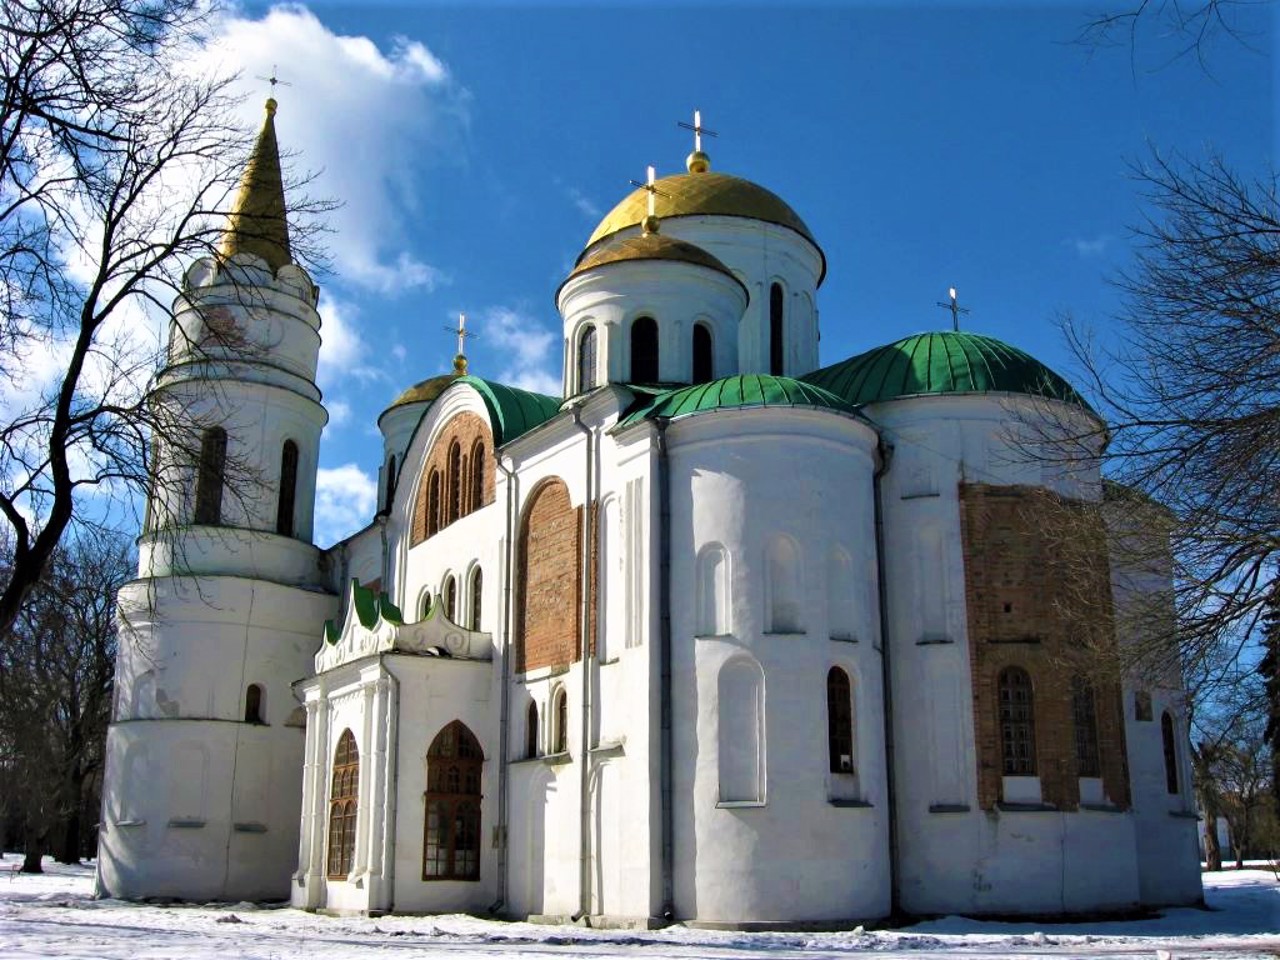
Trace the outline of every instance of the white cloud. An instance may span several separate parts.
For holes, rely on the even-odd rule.
[[[1084,258],[1100,256],[1108,249],[1112,239],[1106,234],[1091,238],[1077,238],[1072,241],[1073,247],[1078,255]]]
[[[328,427],[339,427],[349,422],[352,415],[352,409],[350,404],[343,400],[334,399],[326,402],[326,406],[329,416]]]
[[[562,384],[558,369],[560,358],[552,354],[552,348],[561,341],[558,333],[528,316],[506,307],[492,307],[481,314],[483,335],[487,346],[496,347],[495,354],[505,358],[506,362],[497,379],[508,385],[554,396],[561,394]]]
[[[377,499],[376,481],[352,462],[335,468],[320,468],[317,473],[314,541],[320,546],[328,546],[350,535],[367,525],[372,519]]]
[[[284,4],[272,7],[260,20],[231,15],[217,21],[211,44],[196,64],[201,69],[239,72],[247,95],[242,118],[255,127],[261,122],[264,88],[256,78],[271,75],[276,63],[287,65],[281,78],[291,85],[278,91],[277,131],[282,150],[296,155],[296,172],[319,171],[306,192],[339,200],[344,204],[326,218],[333,229],[330,257],[342,279],[382,293],[415,289],[432,289],[445,279],[409,242],[411,218],[419,215],[423,197],[414,171],[424,160],[452,158],[467,126],[469,93],[454,83],[446,66],[422,42],[401,36],[384,52],[368,37],[335,34],[302,5]]]

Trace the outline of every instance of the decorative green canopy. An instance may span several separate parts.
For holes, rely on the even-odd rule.
[[[431,378],[414,385],[399,396],[387,410],[415,403],[433,403],[446,389],[459,382],[469,385],[479,393],[488,412],[495,443],[499,447],[547,421],[557,414],[562,403],[560,398],[534,393],[470,375],[453,373]]]
[[[996,392],[1029,394],[1076,405],[1093,412],[1087,403],[1065,379],[1027,353],[993,338],[966,332],[942,331],[911,336],[804,375],[803,381],[825,388],[855,406],[914,396]]]
[[[829,410],[854,416],[858,412],[851,404],[825,389],[787,377],[766,375],[746,374],[732,376],[706,383],[676,389],[645,398],[645,402],[622,419],[623,424],[634,423],[644,419],[673,418],[725,409],[753,407],[804,407]]]

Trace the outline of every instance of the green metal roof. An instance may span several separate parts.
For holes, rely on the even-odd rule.
[[[909,396],[996,392],[1028,394],[1074,404],[1092,412],[1088,404],[1065,379],[1025,352],[993,338],[966,332],[945,331],[914,335],[874,349],[805,375],[803,380],[831,391],[853,405],[865,405]]]
[[[804,407],[831,410],[846,414],[857,414],[856,409],[840,397],[820,387],[787,377],[766,375],[746,374],[727,377],[707,383],[680,388],[656,395],[627,415],[621,422],[625,425],[646,419],[673,418],[726,409],[753,407]]]
[[[465,383],[479,392],[488,410],[494,435],[495,446],[502,446],[554,417],[558,413],[563,400],[558,397],[552,397],[515,388],[469,375],[457,377],[456,383]]]

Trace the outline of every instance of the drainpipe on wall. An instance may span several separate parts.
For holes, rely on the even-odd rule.
[[[512,645],[510,641],[512,616],[512,583],[516,574],[514,566],[516,531],[515,526],[517,495],[517,485],[514,469],[505,467],[501,456],[495,450],[495,463],[506,478],[506,549],[502,612],[502,674],[500,700],[500,733],[497,751],[498,763],[498,838],[497,899],[488,909],[489,914],[497,914],[505,905],[508,876],[507,842],[509,742],[509,712]]]
[[[594,500],[594,431],[581,420],[581,403],[571,407],[575,425],[586,437],[585,491],[582,523],[581,574],[580,633],[582,677],[580,788],[580,892],[578,912],[571,918],[575,923],[590,915],[591,902],[590,849],[590,824],[591,694],[591,585],[592,579],[591,554],[593,528],[592,519]]]
[[[670,923],[674,918],[674,854],[673,787],[672,670],[672,651],[670,613],[670,490],[668,449],[666,439],[667,419],[661,417],[655,421],[657,430],[657,460],[659,511],[659,630],[660,680],[659,687],[660,709],[660,791],[662,844],[661,863],[662,885],[662,918]]]
[[[383,868],[386,879],[387,913],[395,913],[395,875],[398,802],[398,776],[400,768],[400,742],[398,734],[398,715],[400,707],[400,682],[397,676],[385,666],[385,658],[381,658],[382,669],[390,680],[391,692],[386,720],[387,752],[389,758],[394,756],[394,762],[384,779],[384,808],[385,812],[384,835]]]
[[[873,476],[875,541],[881,663],[882,667],[882,694],[885,750],[886,794],[889,854],[890,892],[891,896],[890,915],[897,916],[900,910],[898,834],[895,779],[895,758],[889,642],[884,529],[882,495],[882,480],[892,461],[893,447],[879,438],[877,444],[879,464]]]

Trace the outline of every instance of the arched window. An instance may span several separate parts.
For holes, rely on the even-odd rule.
[[[470,491],[468,513],[480,509],[484,503],[485,475],[485,450],[483,441],[477,439],[472,447],[470,459],[470,472],[468,476]]]
[[[768,553],[768,578],[766,598],[768,605],[768,633],[803,633],[800,593],[799,558],[797,546],[786,536],[777,536],[770,545]]]
[[[697,636],[722,636],[729,633],[728,618],[728,559],[722,546],[715,544],[703,548],[697,559]]]
[[[634,320],[630,330],[631,360],[631,382],[644,384],[659,382],[659,341],[657,324],[653,318],[644,316]]]
[[[758,803],[763,801],[764,732],[763,723],[763,677],[758,666],[749,660],[739,658],[729,661],[721,667],[718,679],[718,772],[720,802]]]
[[[526,730],[525,753],[526,758],[534,758],[538,756],[539,740],[539,720],[537,702],[530,700],[526,715]]]
[[[282,446],[280,480],[276,526],[276,533],[289,537],[294,536],[294,520],[298,463],[298,446],[292,439],[284,441]]]
[[[568,721],[567,692],[562,685],[553,692],[552,703],[551,754],[557,754],[568,753]]]
[[[263,690],[260,684],[249,684],[246,689],[245,702],[244,721],[248,723],[261,724],[265,722],[263,718]]]
[[[1003,774],[1007,776],[1036,776],[1036,762],[1033,690],[1029,674],[1021,668],[1010,666],[1001,671],[998,678],[998,715],[1001,743]]]
[[[220,427],[214,427],[205,431],[202,438],[198,469],[194,523],[214,526],[220,523],[227,445],[227,432]]]
[[[853,707],[851,683],[847,673],[839,667],[831,667],[827,677],[828,745],[830,772],[854,774],[853,725]]]
[[[594,325],[586,325],[580,335],[578,347],[578,393],[584,393],[591,390],[596,386],[597,366],[597,332]]]
[[[432,469],[428,478],[427,531],[427,537],[431,536],[438,532],[441,526],[441,478],[438,470]]]
[[[478,741],[465,725],[455,719],[436,735],[427,752],[427,782],[422,880],[478,880],[481,831],[481,776],[484,758]]]
[[[1179,782],[1177,764],[1177,753],[1174,721],[1169,711],[1162,712],[1161,724],[1167,792],[1172,795],[1179,794]]]
[[[394,454],[389,457],[386,470],[385,495],[384,507],[389,510],[392,504],[395,492],[397,476],[396,475],[396,458]]]
[[[447,514],[445,525],[455,521],[461,516],[461,447],[456,441],[450,445],[447,457]]]
[[[333,879],[345,879],[352,870],[354,857],[359,776],[359,754],[353,734],[348,728],[341,735],[334,756],[331,786],[327,875]]]
[[[423,594],[420,603],[420,620],[425,620],[430,616],[432,605],[432,596],[429,590]]]
[[[1095,696],[1091,685],[1085,676],[1074,676],[1072,682],[1072,698],[1077,776],[1093,778],[1101,777]]]
[[[697,384],[709,382],[714,379],[713,366],[713,341],[711,332],[708,326],[698,322],[693,328],[692,339],[692,354],[693,364],[692,383]]]
[[[469,591],[470,597],[470,617],[469,628],[478,632],[481,628],[482,597],[483,581],[481,568],[476,567],[471,574]]]
[[[784,293],[781,284],[774,282],[770,288],[769,322],[770,374],[779,375],[784,374],[785,356],[784,313]]]
[[[457,607],[457,582],[455,577],[451,575],[445,578],[441,593],[446,617],[452,622],[457,623],[458,612]]]

